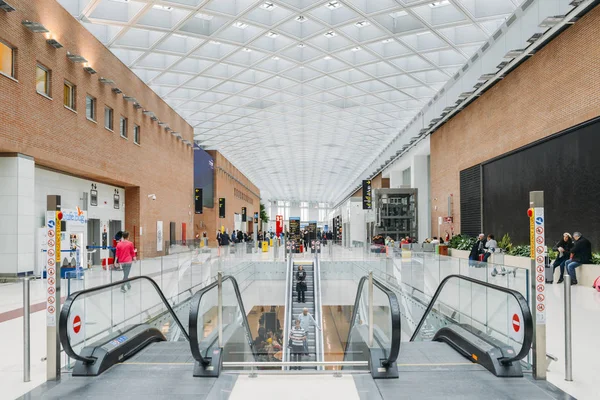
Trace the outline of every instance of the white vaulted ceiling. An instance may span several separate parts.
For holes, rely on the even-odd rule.
[[[205,148],[218,150],[246,175],[271,199],[333,202],[348,193],[341,193],[405,127],[513,12],[523,0],[221,0],[58,0],[105,45],[194,127],[196,141]]]

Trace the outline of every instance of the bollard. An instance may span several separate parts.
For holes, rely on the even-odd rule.
[[[569,274],[565,274],[564,279],[564,309],[565,331],[565,380],[570,382],[573,380],[572,373],[572,347],[571,304],[571,278]]]

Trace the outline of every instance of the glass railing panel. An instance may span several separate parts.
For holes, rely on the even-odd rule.
[[[251,333],[248,328],[245,312],[243,305],[239,302],[232,279],[226,279],[222,285],[223,311],[222,321],[223,325],[223,362],[247,362],[254,361]],[[276,342],[273,337],[271,341],[265,340],[265,344],[261,350],[265,353],[269,360],[273,360],[273,355],[279,350],[281,346],[276,350]]]
[[[351,321],[351,325],[349,335],[346,344],[344,361],[368,361],[369,320],[368,322],[368,285],[362,285],[357,293],[357,300],[353,308],[353,317]],[[368,369],[361,367],[347,367],[347,369]]]
[[[202,357],[207,357],[213,350],[218,348],[218,290],[215,286],[214,288],[203,293],[198,307],[197,322],[196,324],[197,328],[196,336],[198,348]]]

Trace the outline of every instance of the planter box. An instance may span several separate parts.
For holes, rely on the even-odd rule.
[[[469,257],[470,251],[465,250],[449,249],[449,255],[456,258],[464,259],[468,259]]]

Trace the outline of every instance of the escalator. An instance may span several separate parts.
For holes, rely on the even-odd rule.
[[[183,297],[180,302],[171,304],[153,279],[142,276],[77,292],[67,298],[61,311],[59,325],[59,338],[65,353],[75,361],[72,371],[72,376],[97,376],[116,364],[124,362],[154,343],[161,342],[179,348],[181,352],[189,354],[189,337],[183,316],[189,313],[189,297]],[[129,286],[129,290],[124,293],[120,290],[123,285]]]
[[[415,329],[409,342],[401,342],[403,309],[394,290],[385,283],[375,278],[370,293],[369,276],[364,276],[359,281],[350,330],[346,344],[344,361],[369,361],[369,368],[374,378],[398,377],[397,364],[401,370],[413,371],[417,367],[422,371],[432,368],[463,368],[475,364],[499,377],[523,377],[522,362],[528,356],[533,338],[532,316],[527,301],[519,292],[461,275],[450,275],[441,282]]]
[[[189,324],[191,354],[195,360],[194,377],[218,377],[223,367],[223,362],[234,362],[238,363],[255,362],[258,356],[253,340],[245,309],[237,281],[234,277],[227,275],[198,291],[193,297],[190,303]]]

